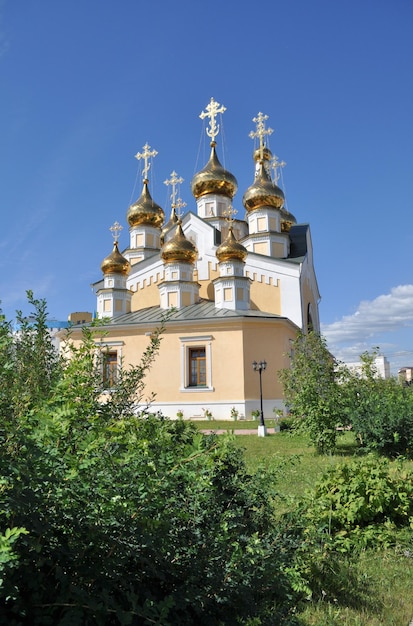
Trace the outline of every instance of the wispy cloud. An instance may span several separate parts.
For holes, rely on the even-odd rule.
[[[383,354],[389,353],[394,362],[393,367],[405,360],[412,361],[413,338],[409,336],[410,346],[400,343],[406,341],[406,330],[413,327],[413,284],[396,286],[389,293],[381,295],[370,301],[362,301],[353,315],[344,316],[334,323],[322,325],[321,332],[327,340],[330,350],[340,359],[346,361],[357,360],[359,355],[373,346],[378,346]]]
[[[354,315],[345,316],[340,320],[323,326],[322,333],[332,342],[352,341],[356,342],[379,333],[400,330],[401,326],[405,327],[413,324],[413,285],[401,285],[393,288],[389,294],[381,295],[371,301],[362,301]]]

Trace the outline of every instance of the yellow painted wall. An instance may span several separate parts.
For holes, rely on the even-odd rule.
[[[270,284],[265,283],[264,278],[255,275],[254,279],[250,286],[250,296],[251,304],[253,304],[252,308],[276,314],[281,314],[281,300],[279,283],[276,287],[270,279]]]
[[[253,370],[252,362],[264,360],[267,362],[267,368],[262,374],[263,398],[282,398],[282,387],[278,379],[278,371],[289,366],[289,360],[287,356],[290,350],[290,341],[295,338],[295,331],[289,324],[281,322],[276,325],[264,322],[246,326],[244,332],[244,359],[245,397],[248,400],[259,398],[259,373]]]
[[[285,354],[290,350],[290,339],[293,340],[295,335],[293,327],[283,320],[274,321],[250,319],[240,321],[228,320],[215,325],[198,323],[194,331],[189,327],[169,325],[162,337],[160,351],[151,369],[146,377],[146,394],[156,393],[156,403],[199,403],[203,406],[209,403],[234,402],[259,399],[259,374],[253,371],[252,361],[267,360],[267,368],[263,375],[263,398],[273,399],[282,397],[282,388],[278,380],[277,371],[284,367],[288,367],[289,362]],[[212,385],[215,391],[181,391],[181,363],[182,343],[180,338],[211,336]],[[124,365],[138,364],[143,352],[149,344],[148,328],[132,329],[129,333],[119,330],[104,336],[104,342],[122,342],[121,348]],[[76,331],[72,339],[80,338],[80,333]],[[205,345],[205,341],[195,341],[197,345]],[[120,351],[119,345],[112,348]]]
[[[210,299],[214,300],[214,289],[212,283],[213,280],[219,277],[219,272],[216,268],[215,271],[209,263],[209,280],[198,280],[197,271],[194,275],[194,280],[198,281],[200,285],[200,289],[199,294],[201,298]]]
[[[144,287],[139,289],[132,294],[131,310],[134,311],[144,308],[152,306],[159,306],[160,302],[160,296],[158,287],[158,283],[151,283],[149,286],[145,283]]]

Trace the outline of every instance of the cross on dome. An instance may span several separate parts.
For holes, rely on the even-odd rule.
[[[149,159],[156,156],[159,153],[155,150],[150,150],[150,146],[147,142],[143,147],[143,153],[138,152],[135,156],[136,160],[144,159],[143,178],[147,180],[147,175],[149,171],[150,167]]]
[[[182,211],[180,210],[187,206],[187,203],[182,201],[182,199],[180,198],[178,198],[175,205],[174,206],[177,210],[177,216],[179,221],[181,221]]]
[[[272,159],[271,160],[271,164],[270,166],[274,173],[274,182],[277,183],[281,175],[280,169],[285,167],[287,162],[283,161],[278,161],[278,156],[274,155]]]
[[[219,124],[216,123],[216,117],[219,113],[223,113],[227,110],[225,106],[221,105],[212,98],[207,106],[205,111],[202,111],[199,116],[202,120],[206,117],[210,118],[209,124],[209,128],[206,129],[206,132],[213,142],[215,141],[215,137],[219,134]]]
[[[237,213],[237,210],[232,207],[232,205],[231,205],[223,211],[223,215],[230,225],[234,222],[234,218]]]
[[[172,171],[170,179],[165,179],[164,184],[168,186],[171,185],[172,187],[172,192],[170,196],[171,202],[171,206],[174,207],[176,206],[176,197],[178,192],[177,189],[177,185],[181,184],[184,180],[182,177],[178,177],[176,172]]]
[[[268,119],[268,115],[264,115],[263,113],[259,112],[257,116],[252,119],[253,122],[256,123],[256,131],[251,131],[248,136],[253,139],[257,137],[259,138],[260,159],[263,160],[263,153],[265,145],[264,141],[264,137],[273,133],[273,129],[269,128],[265,128],[265,123]]]
[[[117,221],[113,222],[115,223],[108,229],[112,232],[112,235],[114,239],[114,243],[117,243],[119,239],[120,234],[123,229],[123,226]]]

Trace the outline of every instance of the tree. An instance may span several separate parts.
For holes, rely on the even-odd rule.
[[[341,374],[337,362],[328,350],[325,339],[314,331],[307,334],[299,333],[292,346],[290,357],[290,367],[280,371],[279,376],[284,388],[285,401],[290,408],[292,414],[297,417],[296,427],[300,430],[308,433],[311,441],[319,453],[331,452],[335,447],[337,436],[337,427],[347,424],[347,414],[348,410],[345,395],[345,390],[340,383]]]
[[[350,374],[347,379],[346,386],[347,395],[351,409],[351,424],[360,445],[367,450],[376,452],[391,457],[402,455],[411,457],[413,448],[413,387],[401,385],[395,377],[384,379],[378,376],[374,363],[378,350],[362,353],[360,358],[362,365],[361,375],[356,372]]]
[[[283,524],[274,525],[275,479],[269,472],[248,473],[242,454],[231,439],[200,434],[194,426],[181,420],[173,421],[137,409],[142,404],[143,380],[159,349],[160,334],[153,336],[138,368],[123,367],[117,390],[102,401],[99,361],[96,357],[97,341],[104,328],[86,328],[81,346],[70,345],[70,358],[63,362],[58,377],[50,377],[40,396],[34,391],[27,400],[25,412],[19,404],[19,419],[7,420],[0,434],[0,551],[8,562],[2,572],[0,621],[9,624],[115,625],[128,624],[191,625],[284,624],[294,607],[295,594],[287,572],[297,541]],[[48,369],[49,350],[43,350],[44,360],[37,365],[43,371]],[[10,350],[13,364],[26,352],[26,344],[21,351]],[[7,350],[14,340],[5,329]],[[30,348],[33,337],[29,332],[26,338]]]

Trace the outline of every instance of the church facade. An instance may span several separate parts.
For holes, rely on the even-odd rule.
[[[190,187],[194,198],[193,208],[185,212],[178,190],[182,180],[174,171],[165,183],[172,188],[170,218],[165,220],[165,212],[153,199],[149,191],[150,164],[156,153],[147,143],[136,157],[143,163],[143,185],[141,195],[128,209],[126,217],[129,228],[129,246],[120,253],[117,239],[121,228],[117,221],[111,229],[114,237],[113,249],[101,264],[102,278],[93,285],[96,293],[98,318],[108,318],[105,339],[98,344],[105,352],[105,376],[110,384],[116,384],[116,370],[121,362],[125,365],[138,363],[152,333],[165,322],[160,351],[146,379],[147,394],[157,394],[151,408],[173,418],[178,414],[186,418],[210,415],[218,419],[229,419],[235,414],[247,418],[260,408],[260,391],[258,375],[252,362],[266,360],[266,369],[262,373],[262,391],[264,414],[270,416],[284,408],[282,389],[276,372],[289,365],[288,355],[298,330],[319,329],[319,295],[313,260],[312,242],[309,225],[298,223],[285,206],[284,193],[278,185],[278,168],[283,164],[273,159],[268,143],[267,117],[259,113],[254,120],[257,129],[249,134],[254,141],[253,164],[251,171],[252,184],[245,190],[242,200],[246,219],[236,219],[232,203],[237,189],[236,177],[221,165],[216,151],[217,118],[225,109],[212,99],[200,116],[208,119],[206,132],[210,140],[210,157],[204,168],[193,176]],[[72,340],[79,338],[80,328],[72,328]]]

